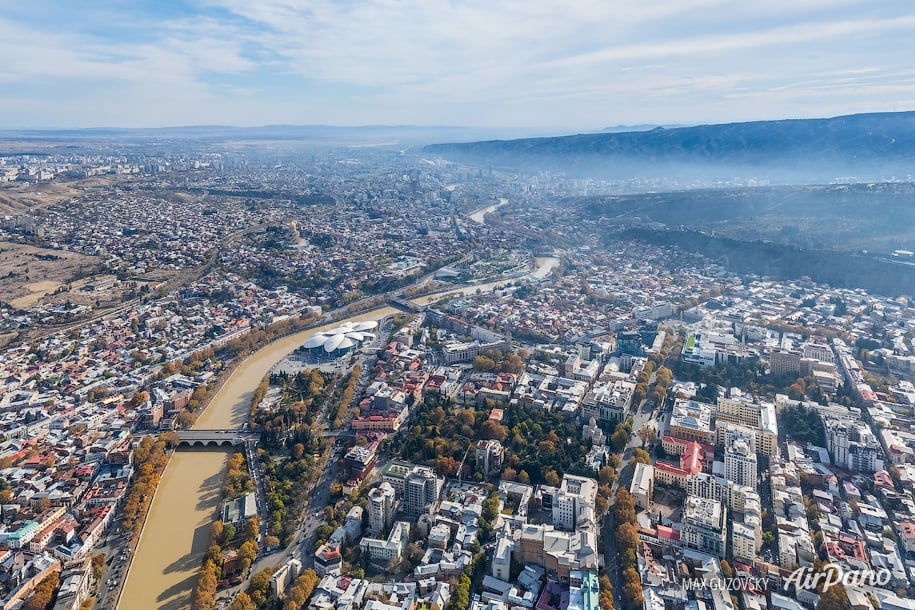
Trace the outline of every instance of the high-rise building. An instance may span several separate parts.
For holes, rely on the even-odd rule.
[[[418,466],[404,478],[404,496],[401,508],[404,513],[410,517],[417,518],[423,514],[432,514],[434,507],[445,481],[437,476],[432,468]]]
[[[374,536],[378,536],[390,526],[393,520],[394,513],[395,491],[392,485],[384,481],[381,485],[371,490],[368,495],[369,531],[370,535]]]
[[[756,454],[753,450],[753,436],[751,431],[747,437],[738,436],[726,447],[724,459],[725,478],[739,485],[755,487],[757,482],[757,461]]]
[[[735,559],[744,562],[751,563],[756,560],[758,547],[754,528],[746,524],[735,521],[732,525],[732,551]]]
[[[476,449],[476,463],[483,473],[487,475],[500,471],[502,467],[504,456],[504,449],[498,440],[482,440],[478,442]]]
[[[743,398],[719,398],[712,414],[714,422],[716,440],[717,444],[726,444],[726,435],[733,426],[742,426],[752,429],[755,437],[755,452],[770,456],[776,455],[778,451],[778,427],[774,404],[766,402],[758,403]]]
[[[687,547],[722,557],[725,556],[726,546],[727,518],[727,509],[720,501],[692,496],[688,496],[684,504],[683,521],[683,528],[681,532],[681,542]]]
[[[616,351],[620,354],[629,354],[639,356],[643,353],[641,336],[638,331],[622,331],[617,334],[616,341]]]
[[[597,491],[597,482],[593,479],[566,474],[563,478],[560,488],[553,497],[552,510],[553,524],[556,528],[567,531],[573,531],[588,524],[595,524],[595,506]]]
[[[844,417],[827,415],[823,419],[826,432],[827,448],[833,457],[833,464],[853,471],[864,472],[875,472],[884,468],[883,450],[877,438],[865,423],[849,416]]]

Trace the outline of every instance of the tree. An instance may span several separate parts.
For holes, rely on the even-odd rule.
[[[103,568],[106,555],[105,553],[100,553],[92,556],[91,562],[92,566],[92,572],[93,578],[97,581],[101,576],[103,572]]]
[[[252,575],[247,593],[257,605],[261,605],[262,601],[266,600],[267,592],[269,589],[271,578],[273,574],[273,569],[268,567]]]
[[[481,518],[491,523],[495,519],[498,514],[499,506],[499,497],[498,493],[494,493],[482,502]]]
[[[547,485],[554,487],[557,487],[562,483],[557,473],[554,469],[548,469],[544,474],[544,479]]]
[[[612,448],[618,452],[623,450],[629,442],[629,433],[618,425],[616,429],[612,434],[610,438]]]
[[[234,524],[228,523],[230,524],[225,524],[222,528],[222,533],[219,540],[220,544],[223,545],[231,541],[235,538],[237,532]]]
[[[250,566],[256,560],[258,548],[256,543],[250,540],[245,542],[239,547],[238,554],[242,561],[247,562]]]
[[[643,426],[639,431],[639,436],[642,442],[643,446],[649,443],[654,440],[656,435],[654,429],[647,426]]]
[[[636,549],[639,544],[639,540],[636,528],[632,523],[623,523],[617,527],[616,534],[616,539],[617,547],[623,549]]]
[[[530,477],[526,471],[522,469],[518,475],[518,482],[524,484],[530,484]]]
[[[257,540],[259,533],[259,520],[256,516],[247,520],[245,524],[245,538],[248,540]]]
[[[217,586],[219,568],[213,561],[206,559],[201,569],[196,587],[192,604],[192,610],[211,610],[216,607],[215,594]]]
[[[481,355],[475,357],[473,361],[473,369],[484,372],[493,372],[496,368],[496,363],[490,358],[486,356]]]
[[[609,507],[609,503],[606,497],[599,495],[595,497],[595,507],[599,517],[601,517],[606,514]]]
[[[598,479],[601,484],[606,485],[610,485],[612,481],[613,475],[613,469],[609,466],[604,466],[599,469],[598,475]]]
[[[454,589],[445,610],[466,610],[469,605],[470,599],[470,591],[471,581],[467,574],[462,574],[457,585]]]
[[[630,523],[634,524],[636,521],[634,499],[627,489],[620,487],[617,492],[615,501],[612,508],[614,520],[617,524],[626,523]]]
[[[53,572],[38,583],[31,597],[22,606],[22,610],[44,610],[48,607],[57,588],[59,583],[59,572]]]
[[[600,610],[614,610],[613,601],[612,584],[606,573],[602,573],[598,579],[599,591],[599,602]]]
[[[222,543],[223,539],[224,527],[222,520],[217,520],[212,523],[209,532],[209,538],[210,544]]]
[[[647,451],[641,448],[636,448],[633,453],[630,463],[635,463],[650,464],[651,462],[650,456]]]
[[[836,584],[823,591],[819,592],[820,599],[815,610],[850,610],[851,606],[844,586],[840,584]]]
[[[508,434],[508,429],[503,425],[491,419],[487,419],[480,427],[480,437],[486,440],[492,439],[497,440],[501,443],[505,440]]]
[[[256,606],[247,593],[241,592],[229,607],[229,610],[256,610]]]
[[[638,574],[634,567],[628,567],[623,572],[623,589],[622,594],[627,608],[632,609],[641,608],[644,602],[641,584]]]
[[[291,588],[287,592],[284,606],[284,610],[299,610],[310,597],[319,580],[314,569],[308,569],[303,572],[295,581]]]
[[[319,542],[322,543],[326,541],[334,531],[334,528],[327,524],[323,524],[317,528],[315,532],[315,545],[319,547]]]

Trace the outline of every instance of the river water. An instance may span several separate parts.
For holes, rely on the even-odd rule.
[[[207,547],[209,528],[221,503],[220,493],[229,451],[224,450],[183,449],[175,452],[162,476],[125,583],[119,607],[124,610],[182,610],[189,608],[199,566]],[[200,429],[223,429],[240,427],[247,421],[253,392],[274,365],[303,343],[315,332],[335,327],[347,321],[377,320],[398,312],[390,307],[383,307],[336,322],[290,335],[271,343],[247,358],[231,375],[200,416],[194,427]],[[501,281],[457,288],[449,293],[471,294],[477,291],[486,292],[507,282]],[[548,273],[559,259],[544,258],[536,260],[534,275]],[[424,305],[442,298],[442,294],[413,299],[416,304]]]
[[[476,211],[469,215],[470,219],[479,224],[485,224],[485,215],[493,212],[503,206],[508,204],[508,199],[501,197],[498,204],[494,204]]]
[[[172,456],[163,474],[140,539],[136,555],[131,565],[119,607],[128,610],[162,609],[183,610],[190,607],[192,593],[201,559],[207,548],[209,528],[214,519],[214,511],[219,503],[224,472],[230,452],[224,450],[181,450]]]
[[[207,547],[209,528],[221,503],[220,493],[229,452],[225,450],[181,449],[172,456],[159,484],[125,584],[119,607],[124,610],[183,610],[189,607],[198,569]],[[195,428],[206,429],[221,429],[239,427],[247,421],[252,394],[272,366],[303,343],[315,332],[332,328],[346,321],[378,320],[397,311],[393,308],[385,307],[320,327],[307,330],[279,339],[251,355],[235,370],[198,419]]]

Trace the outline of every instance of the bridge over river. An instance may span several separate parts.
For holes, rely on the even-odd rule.
[[[257,442],[260,436],[258,432],[253,432],[243,429],[192,429],[177,431],[179,439],[179,446],[184,445],[192,447],[213,447],[234,446]]]

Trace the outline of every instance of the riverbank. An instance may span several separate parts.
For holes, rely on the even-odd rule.
[[[120,607],[132,610],[150,608],[173,610],[189,608],[199,566],[207,547],[209,529],[220,503],[220,491],[229,452],[200,450],[176,452],[162,476],[138,542],[134,559],[127,575]],[[248,356],[232,369],[192,426],[197,429],[219,429],[238,428],[248,422],[252,397],[258,386],[275,364],[297,348],[315,333],[333,328],[346,321],[378,320],[399,311],[391,307],[384,306],[280,337]],[[490,291],[513,280],[501,280],[482,284],[465,286],[413,299],[413,303],[424,306],[449,294],[467,294]],[[538,259],[538,271],[549,264],[550,259]]]
[[[229,455],[229,451],[181,450],[174,454],[162,476],[138,542],[134,559],[127,574],[119,608],[133,609],[184,610],[189,607],[200,563],[207,547],[209,528],[220,505],[220,492]],[[251,398],[259,383],[275,364],[298,347],[314,333],[330,329],[345,321],[377,320],[398,311],[390,307],[381,307],[351,317],[293,333],[277,339],[253,353],[234,368],[197,419],[194,429],[223,429],[240,427],[248,421]]]
[[[479,224],[485,224],[485,218],[486,214],[493,213],[499,208],[508,204],[508,198],[500,198],[498,204],[494,204],[475,211],[468,215],[471,220]]]
[[[173,453],[164,471],[142,530],[125,579],[125,583],[117,607],[132,610],[185,610],[190,607],[192,593],[201,559],[207,548],[209,529],[214,517],[214,510],[219,504],[224,472],[231,452],[226,449],[215,450],[183,449]]]

